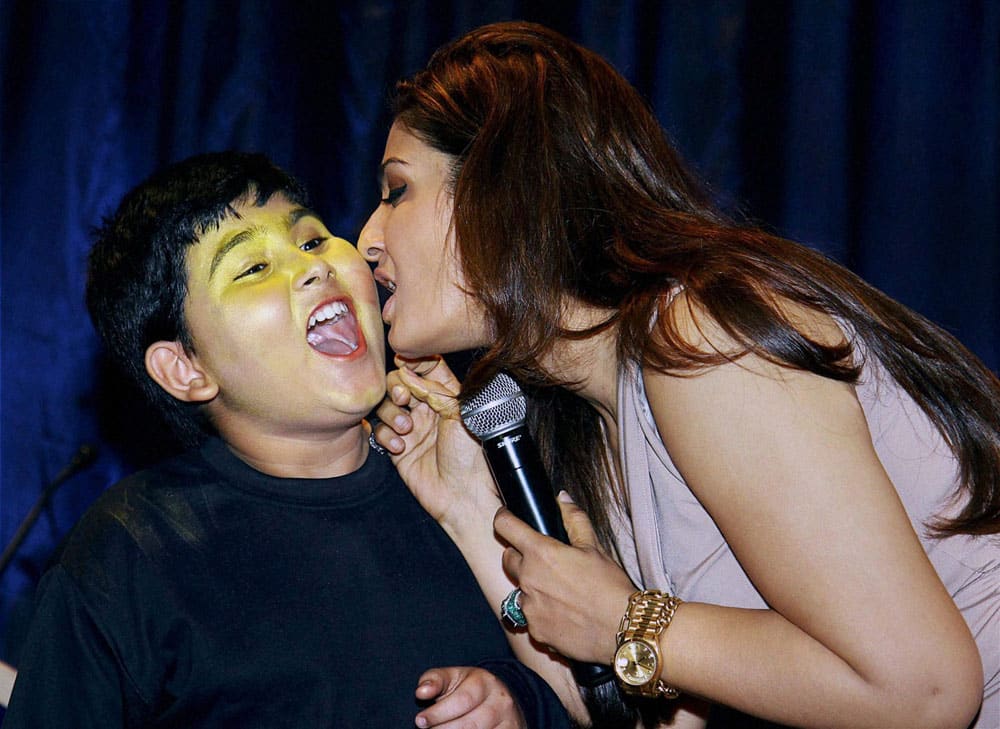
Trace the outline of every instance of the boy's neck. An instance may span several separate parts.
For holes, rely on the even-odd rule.
[[[300,435],[254,433],[245,437],[239,433],[226,433],[223,438],[229,448],[242,460],[260,472],[280,478],[329,478],[346,475],[357,470],[365,463],[369,450],[367,432],[363,423],[330,435],[304,437]]]

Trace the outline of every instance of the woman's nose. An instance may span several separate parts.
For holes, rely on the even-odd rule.
[[[379,221],[379,209],[376,209],[371,215],[361,231],[358,241],[358,249],[362,256],[370,263],[377,263],[384,248],[382,228]]]

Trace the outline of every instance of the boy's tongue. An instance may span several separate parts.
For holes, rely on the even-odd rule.
[[[341,316],[335,321],[328,321],[318,324],[307,333],[307,341],[313,348],[325,354],[332,355],[348,355],[354,352],[358,346],[357,322],[355,318],[350,312]]]

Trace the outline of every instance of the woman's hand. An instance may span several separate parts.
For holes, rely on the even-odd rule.
[[[457,529],[469,523],[469,512],[493,515],[500,502],[479,443],[467,431],[461,419],[457,399],[460,383],[441,357],[407,361],[397,355],[395,362],[399,368],[387,376],[387,398],[376,411],[382,423],[376,427],[376,438],[388,451],[401,476],[426,511],[447,529]]]
[[[572,502],[567,492],[560,492],[558,501],[572,547],[540,534],[506,509],[499,510],[494,519],[494,528],[497,534],[510,545],[503,554],[504,569],[522,591],[520,602],[531,637],[570,658],[591,663],[610,663],[616,647],[616,634],[629,597],[635,588],[621,567],[601,551],[589,517]]]

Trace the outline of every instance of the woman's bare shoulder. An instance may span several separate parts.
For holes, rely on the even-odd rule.
[[[661,323],[674,339],[674,343],[699,354],[707,355],[719,353],[734,357],[748,349],[731,323],[720,321],[698,297],[685,289],[666,300],[660,314]],[[805,337],[823,346],[836,346],[844,344],[847,339],[845,332],[835,319],[826,313],[787,299],[774,297],[772,301],[776,317],[783,320]],[[662,326],[654,329],[654,336],[659,338],[658,343],[662,344],[666,335]]]

